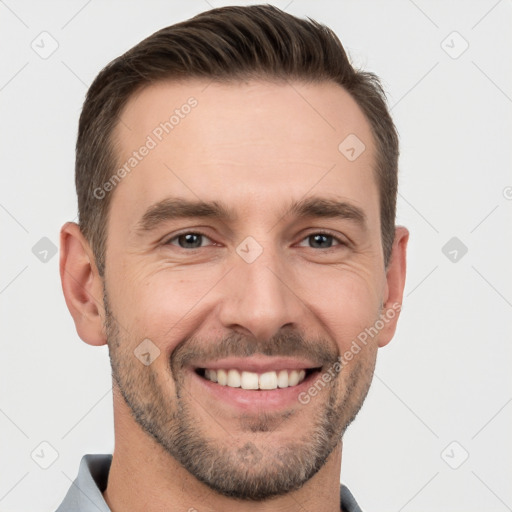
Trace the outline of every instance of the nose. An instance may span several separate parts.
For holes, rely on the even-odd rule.
[[[235,258],[234,267],[223,283],[224,287],[223,291],[224,297],[220,309],[219,318],[224,328],[240,332],[246,335],[251,335],[256,339],[261,341],[270,339],[282,328],[298,327],[304,320],[306,311],[305,303],[299,298],[299,294],[289,267],[275,255],[270,255],[269,251],[265,251],[256,261],[249,263],[240,258]]]

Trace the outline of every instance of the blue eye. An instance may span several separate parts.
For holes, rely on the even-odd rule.
[[[195,232],[188,232],[176,236],[169,240],[166,244],[171,245],[177,245],[181,248],[186,249],[192,249],[201,248],[202,246],[203,239],[211,240],[201,233]],[[175,242],[176,240],[177,244]]]
[[[213,244],[204,244],[205,241],[213,242],[211,239],[202,233],[198,232],[186,232],[177,235],[167,241],[164,245],[173,245],[183,249],[197,249]],[[346,244],[340,239],[329,233],[317,232],[309,235],[304,238],[299,245],[300,246],[305,247],[304,242],[306,242],[306,246],[315,249],[329,249],[335,246],[345,246]]]
[[[309,247],[316,249],[328,249],[332,247],[334,242],[336,243],[333,245],[347,245],[338,238],[328,233],[317,232],[319,233],[314,233],[304,238],[303,241],[309,241]]]

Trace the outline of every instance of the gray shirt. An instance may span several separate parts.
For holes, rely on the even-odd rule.
[[[82,457],[77,477],[72,484],[63,501],[56,512],[111,512],[102,495],[107,486],[108,476],[112,459],[112,455],[108,454],[87,454]],[[342,512],[362,512],[348,488],[340,484],[340,507]]]

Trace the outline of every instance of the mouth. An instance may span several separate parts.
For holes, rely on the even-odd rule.
[[[232,388],[239,388],[249,391],[257,391],[283,389],[298,386],[313,374],[320,371],[322,367],[315,367],[311,368],[289,369],[274,370],[259,372],[243,370],[239,370],[235,368],[195,368],[196,374],[204,379],[222,386],[226,386]]]
[[[294,409],[300,405],[299,398],[314,382],[321,374],[323,367],[321,363],[314,361],[289,357],[271,357],[257,354],[249,357],[239,358],[232,357],[213,361],[197,361],[195,365],[189,367],[189,374],[191,378],[191,389],[199,401],[204,401],[208,406],[225,407],[234,412],[257,413],[263,411],[281,411]]]

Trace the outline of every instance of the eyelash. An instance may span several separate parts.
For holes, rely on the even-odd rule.
[[[317,235],[321,235],[333,238],[337,243],[337,245],[323,249],[324,253],[326,251],[333,250],[335,247],[342,246],[346,247],[348,244],[332,233],[328,231],[314,231],[302,238],[301,242],[312,236]],[[166,241],[163,245],[175,245],[170,242],[178,239],[181,235],[182,236],[189,234],[199,235],[211,240],[209,236],[202,232],[197,230],[191,231],[186,231],[176,234],[171,238]],[[204,247],[188,248],[188,249],[177,246],[175,246],[179,249],[186,251],[192,251],[205,248]],[[310,247],[311,248],[317,250],[323,250],[319,249]]]

